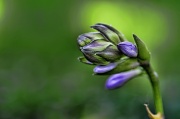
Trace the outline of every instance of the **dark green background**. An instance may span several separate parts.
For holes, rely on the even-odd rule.
[[[85,65],[77,61],[77,57],[82,55],[78,49],[76,41],[78,35],[86,32],[93,31],[89,27],[97,22],[101,22],[111,24],[120,30],[132,41],[132,33],[135,33],[144,40],[151,51],[153,65],[158,73],[160,79],[165,111],[165,115],[167,119],[180,119],[180,92],[179,80],[180,74],[180,52],[180,37],[179,33],[180,17],[180,4],[177,0],[172,1],[166,0],[149,0],[145,1],[141,0],[98,1],[78,0],[70,1],[66,0],[0,0],[1,13],[0,20],[0,119],[148,119],[143,103],[148,103],[152,111],[154,112],[152,93],[150,84],[146,76],[134,79],[120,89],[111,91],[106,90],[104,87],[106,76],[92,76],[92,71],[93,67]]]

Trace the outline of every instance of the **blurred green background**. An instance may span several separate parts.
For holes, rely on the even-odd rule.
[[[137,34],[147,45],[151,51],[153,65],[155,69],[159,74],[163,96],[166,119],[180,119],[180,92],[180,82],[179,78],[180,56],[180,37],[179,33],[180,17],[180,1],[158,0],[121,0],[117,1],[113,0],[109,1],[101,0],[96,1],[80,0],[69,1],[61,0],[0,0],[0,119],[148,119],[143,103],[148,103],[152,111],[154,110],[151,88],[150,84],[146,76],[134,79],[118,90],[109,91],[104,88],[104,84],[107,78],[106,76],[91,76],[93,67],[85,65],[77,61],[77,57],[82,55],[77,46],[76,40],[79,35],[93,30],[88,27],[99,22],[109,24],[113,26],[124,33],[129,40],[133,42],[132,35],[133,33]]]

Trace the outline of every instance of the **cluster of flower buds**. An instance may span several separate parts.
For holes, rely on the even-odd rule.
[[[107,80],[105,85],[107,89],[114,89],[118,88],[122,86],[128,81],[142,74],[143,71],[141,67],[141,62],[144,62],[150,59],[150,54],[143,42],[135,35],[133,35],[136,45],[131,42],[127,41],[123,34],[111,26],[105,24],[99,23],[92,26],[90,27],[96,30],[98,31],[96,32],[91,32],[80,35],[77,40],[79,47],[80,51],[82,52],[84,56],[79,57],[78,60],[83,63],[92,65],[96,65],[94,69],[94,74],[99,75],[111,75]]]

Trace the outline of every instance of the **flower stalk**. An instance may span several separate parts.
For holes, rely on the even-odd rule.
[[[158,114],[154,115],[154,116],[154,118],[153,117],[153,116],[149,116],[151,119],[160,119],[164,119],[164,113],[163,108],[162,97],[161,95],[159,82],[157,73],[154,71],[150,63],[150,60],[151,54],[143,41],[134,34],[133,33],[133,37],[137,45],[138,51],[138,57],[137,57],[140,64],[143,68],[148,76],[151,83],[152,88],[153,92],[154,101],[156,112]],[[152,114],[149,114],[149,110],[148,113],[148,115],[150,115]],[[157,116],[157,115],[161,115],[162,116]]]
[[[154,99],[154,101],[156,112],[157,114],[153,116],[149,117],[152,119],[164,119],[164,113],[163,106],[162,97],[161,95],[159,82],[157,73],[154,71],[150,64],[146,64],[148,65],[144,65],[142,66],[146,72],[150,80],[152,87]],[[149,111],[148,114],[149,116]]]

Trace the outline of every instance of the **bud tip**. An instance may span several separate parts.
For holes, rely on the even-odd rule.
[[[122,42],[120,42],[117,46],[118,49],[123,52],[123,54],[129,57],[137,57],[138,53],[137,48],[133,43],[126,41]]]

